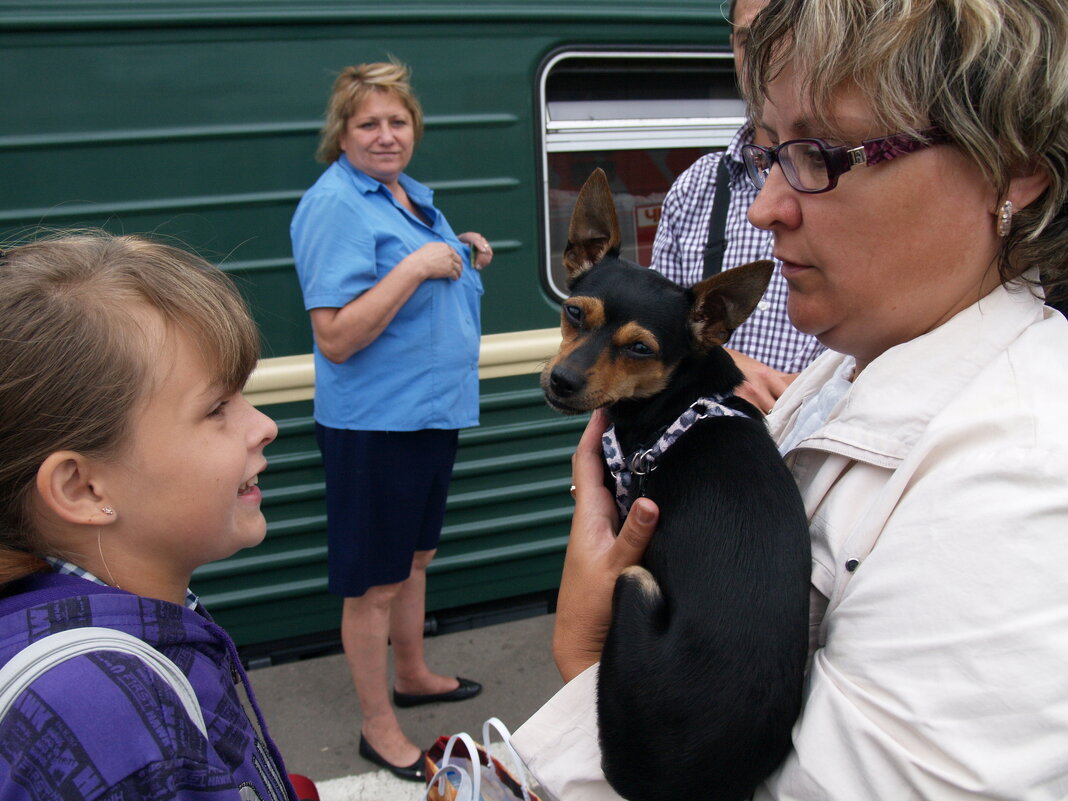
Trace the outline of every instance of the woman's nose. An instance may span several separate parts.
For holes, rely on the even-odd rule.
[[[762,187],[750,207],[747,215],[749,220],[755,227],[767,230],[772,230],[777,227],[796,228],[801,221],[799,194],[789,186],[780,165],[776,163],[771,168]]]

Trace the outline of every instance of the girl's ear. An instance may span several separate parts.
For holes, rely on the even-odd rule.
[[[106,493],[94,478],[94,466],[92,460],[75,451],[59,451],[49,455],[38,469],[36,483],[38,495],[46,510],[65,522],[83,525],[107,525],[115,520],[114,512],[106,497]]]

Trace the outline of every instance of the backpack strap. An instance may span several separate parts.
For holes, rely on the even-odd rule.
[[[708,236],[704,254],[703,278],[707,278],[722,271],[724,257],[726,246],[726,221],[731,192],[730,186],[729,155],[724,150],[718,163],[715,182],[713,202],[709,222]]]
[[[137,656],[172,687],[189,716],[203,735],[207,738],[206,724],[196,695],[188,679],[172,660],[139,638],[122,631],[105,627],[89,626],[61,631],[39,639],[21,650],[0,670],[0,721],[4,718],[21,693],[27,689],[36,679],[52,668],[76,656],[99,651],[112,651]]]

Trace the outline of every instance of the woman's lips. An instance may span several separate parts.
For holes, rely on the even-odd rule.
[[[781,266],[780,271],[782,276],[787,279],[793,277],[813,268],[808,265],[801,264],[787,260],[781,259]]]

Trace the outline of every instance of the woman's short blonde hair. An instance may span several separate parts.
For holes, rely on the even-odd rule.
[[[999,268],[1004,282],[1035,266],[1040,267],[1048,289],[1063,283],[1068,272],[1068,122],[1068,4],[1063,0],[772,0],[752,25],[747,45],[745,91],[754,117],[761,117],[767,85],[788,62],[800,78],[802,94],[822,123],[834,131],[834,120],[827,116],[838,90],[854,84],[868,100],[878,128],[888,134],[936,124],[986,174],[999,196],[1004,196],[1012,176],[1042,168],[1049,175],[1049,188],[1026,209],[1017,210],[1010,234],[1005,238]]]
[[[34,531],[30,500],[39,467],[52,452],[71,450],[95,458],[112,458],[127,444],[134,409],[150,390],[159,339],[146,336],[145,311],[159,315],[168,329],[180,331],[199,350],[213,379],[225,391],[241,390],[259,356],[259,333],[238,291],[226,274],[187,251],[139,236],[115,236],[95,231],[47,237],[0,253],[0,584],[25,573],[45,549]]]
[[[377,62],[345,67],[335,80],[327,108],[316,157],[319,162],[332,163],[341,156],[340,140],[350,117],[357,112],[362,104],[372,92],[385,92],[393,95],[399,99],[412,116],[415,144],[421,140],[424,124],[422,109],[410,85],[410,69],[405,65],[392,60],[388,62]]]

